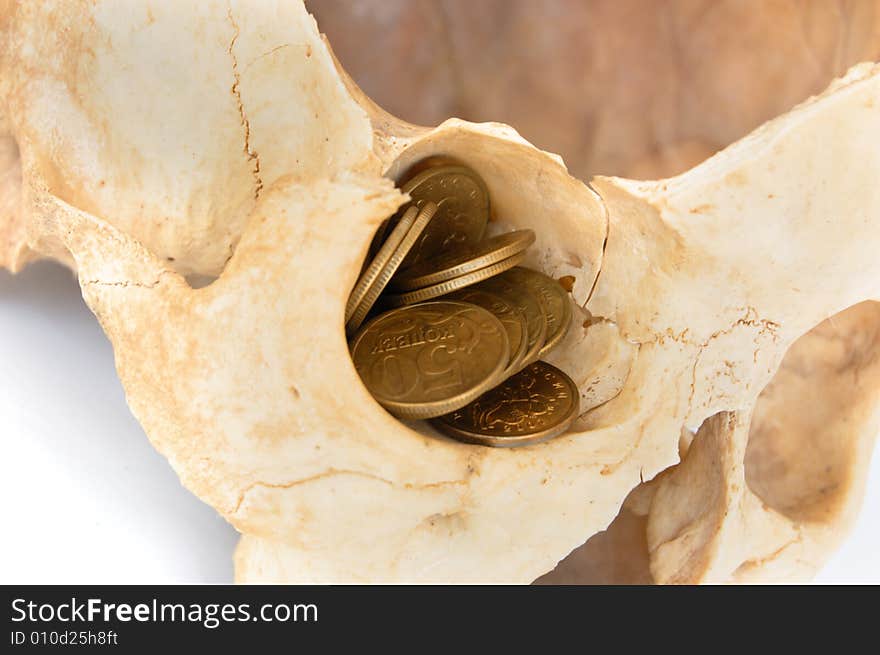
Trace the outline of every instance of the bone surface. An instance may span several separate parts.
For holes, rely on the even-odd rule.
[[[26,3],[0,6],[0,265],[15,271],[36,257],[56,258],[76,269],[84,298],[108,335],[131,410],[188,488],[243,533],[236,555],[236,579],[243,582],[532,582],[577,548],[584,569],[621,572],[613,581],[698,582],[805,579],[826,559],[857,510],[880,415],[880,258],[880,149],[880,67],[861,63],[814,97],[677,177],[650,182],[598,176],[589,185],[571,176],[559,156],[538,150],[506,125],[449,119],[433,129],[403,123],[375,105],[344,72],[300,3],[147,3],[134,11],[114,3]],[[391,418],[366,392],[349,357],[343,329],[343,308],[377,226],[408,199],[393,186],[419,160],[442,153],[476,170],[488,185],[496,227],[536,230],[526,264],[556,278],[572,276],[573,328],[548,360],[571,375],[581,391],[581,415],[570,433],[545,443],[508,451],[458,443]],[[603,530],[620,548],[580,546]],[[194,275],[214,280],[200,289],[189,284]]]

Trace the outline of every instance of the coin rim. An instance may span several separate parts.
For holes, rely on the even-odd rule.
[[[538,356],[540,358],[551,352],[562,342],[569,332],[572,320],[572,316],[571,301],[567,293],[563,288],[563,303],[564,309],[562,321],[562,326],[553,336],[548,337]]]
[[[366,293],[353,313],[346,323],[346,332],[353,333],[357,331],[400,265],[419,237],[436,214],[438,206],[431,200],[423,206],[402,239],[368,288]]]
[[[373,256],[368,265],[362,272],[347,299],[344,317],[344,322],[348,323],[369,291],[371,285],[380,274],[386,263],[393,255],[396,249],[403,240],[418,215],[419,211],[412,212],[408,209],[391,231]]]
[[[413,304],[428,300],[437,298],[457,290],[462,289],[500,274],[514,267],[524,259],[525,255],[524,251],[496,263],[446,281],[416,290],[399,294],[388,294],[383,298],[389,307],[399,307]]]
[[[504,260],[525,250],[535,242],[536,236],[532,229],[522,229],[496,235],[483,240],[472,247],[478,248],[493,241],[502,241],[501,246],[465,260],[471,253],[463,252],[457,257],[451,259],[452,263],[427,273],[408,275],[409,271],[430,266],[432,260],[428,259],[398,273],[391,281],[390,287],[396,291],[412,291],[436,284],[491,265]]]
[[[490,435],[486,435],[461,429],[444,421],[442,416],[431,419],[430,423],[440,432],[452,438],[469,444],[500,448],[533,445],[545,442],[561,435],[569,429],[579,415],[580,401],[580,392],[575,382],[562,370],[542,360],[537,360],[530,365],[542,365],[553,369],[569,387],[573,399],[571,408],[558,423],[551,428],[540,432],[514,437],[505,437]]]
[[[403,311],[409,308],[422,308],[426,305],[451,304],[476,309],[483,312],[498,324],[505,346],[503,350],[504,356],[485,380],[479,384],[451,399],[440,400],[431,402],[407,403],[382,399],[374,393],[361,378],[363,384],[374,400],[397,417],[411,419],[428,419],[452,412],[466,405],[480,395],[498,384],[498,378],[508,365],[510,357],[510,348],[506,330],[500,320],[491,312],[475,304],[452,300],[435,300],[429,302],[402,306],[390,311]],[[373,324],[386,317],[389,312],[385,312],[371,320],[359,330],[352,341],[349,351],[354,364],[354,352],[366,333]]]
[[[516,270],[524,271],[526,276],[531,276],[536,279],[543,279],[550,282],[549,286],[554,293],[558,293],[563,301],[563,315],[560,319],[560,327],[552,334],[547,334],[544,344],[538,354],[538,360],[557,347],[567,334],[572,320],[571,300],[567,291],[553,278],[540,271],[525,267],[516,267],[510,271],[515,275],[520,274]],[[544,311],[545,315],[549,315],[549,310],[540,294],[534,293],[532,295],[536,298]],[[529,288],[524,283],[522,287]]]
[[[394,225],[392,225],[391,216],[382,221],[376,231],[368,249],[368,257],[367,261],[371,262],[382,246],[393,229]],[[366,269],[366,265],[365,263],[364,269]]]
[[[539,360],[541,351],[545,345],[548,328],[546,311],[543,305],[533,293],[523,286],[510,282],[515,289],[531,298],[536,304],[542,315],[541,328],[533,345],[525,354],[519,368],[511,373],[512,376],[526,366]],[[482,281],[487,283],[488,290],[492,292],[499,293],[492,288],[493,278]]]

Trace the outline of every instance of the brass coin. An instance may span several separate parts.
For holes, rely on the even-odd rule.
[[[478,284],[475,288],[484,289],[500,296],[515,306],[525,315],[528,327],[528,333],[527,350],[520,365],[532,363],[538,359],[539,353],[544,345],[548,329],[546,316],[537,298],[526,289],[515,284],[502,274]]]
[[[546,341],[539,354],[541,358],[561,342],[568,330],[571,320],[571,307],[568,294],[559,282],[542,273],[526,268],[518,267],[504,273],[504,277],[523,287],[536,296],[546,314],[548,327]]]
[[[385,245],[381,248],[374,261],[381,265],[378,272],[374,272],[372,264],[362,278],[367,278],[366,290],[362,292],[360,281],[355,290],[361,294],[361,299],[347,320],[346,329],[349,335],[358,329],[389,281],[419,237],[430,223],[435,215],[438,207],[432,202],[427,202],[418,213],[405,235],[397,244],[390,256],[385,253]],[[399,224],[394,229],[386,244],[394,242]],[[401,220],[401,224],[413,212],[409,209]]]
[[[524,259],[525,253],[521,252],[502,261],[455,278],[450,280],[412,291],[399,294],[387,294],[382,300],[390,307],[395,307],[412,304],[439,297],[454,291],[485,280],[495,276],[514,267]]]
[[[419,173],[402,185],[401,190],[409,195],[416,206],[421,207],[430,200],[439,205],[436,218],[414,246],[404,262],[403,267],[409,267],[443,252],[466,245],[478,243],[484,235],[489,215],[489,197],[487,188],[481,178],[473,171],[463,166],[448,165],[432,167]]]
[[[375,253],[368,252],[369,265],[365,267],[349,296],[346,306],[344,319],[347,323],[363,299],[370,287],[381,272],[402,241],[418,214],[418,209],[413,207],[407,210],[386,239],[385,235],[388,231],[388,221],[382,223],[370,247],[371,252],[378,238],[383,240]]]
[[[456,439],[469,443],[487,446],[502,447],[529,445],[548,440],[565,432],[577,417],[580,394],[574,382],[562,371],[542,361],[533,363],[465,406],[430,422],[440,431]]]
[[[453,301],[436,301],[392,310],[373,319],[358,333],[351,346],[352,359],[364,383],[375,399],[393,414],[405,418],[427,418],[441,415],[463,406],[494,385],[509,362],[509,346],[507,334],[500,320],[487,310],[472,304]]]
[[[462,275],[491,265],[521,252],[535,241],[535,233],[530,228],[506,233],[484,240],[475,245],[466,246],[446,252],[399,272],[391,281],[390,287],[399,291],[409,291],[419,289],[458,277]]]
[[[455,292],[443,298],[471,303],[484,308],[489,311],[499,319],[507,332],[510,349],[510,358],[507,367],[500,378],[503,379],[517,371],[523,360],[528,346],[528,326],[524,313],[511,303],[498,295],[472,286]]]

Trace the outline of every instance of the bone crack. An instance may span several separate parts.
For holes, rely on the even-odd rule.
[[[237,515],[247,495],[257,488],[288,489],[330,477],[344,475],[356,476],[369,479],[394,487],[408,489],[421,490],[467,484],[467,480],[449,480],[420,484],[408,483],[400,484],[379,476],[358,470],[340,469],[331,468],[321,473],[287,482],[273,483],[262,481],[255,481],[242,490],[233,508],[228,514]]]
[[[704,352],[711,342],[721,336],[728,334],[741,327],[756,328],[756,337],[767,334],[771,336],[775,343],[778,339],[778,329],[782,326],[777,322],[766,319],[759,319],[757,310],[750,306],[745,308],[745,315],[726,328],[718,331],[708,337],[704,342],[696,344],[687,340],[685,336],[687,330],[673,340],[681,342],[685,344],[698,346],[694,359],[691,374],[690,394],[688,401],[688,414],[692,413],[696,387],[698,366]],[[758,350],[754,351],[753,357],[756,362]]]
[[[254,200],[258,200],[263,187],[263,182],[261,176],[261,165],[258,152],[251,147],[250,140],[250,124],[242,100],[240,90],[241,78],[238,67],[238,61],[234,49],[235,44],[240,35],[240,29],[233,16],[232,9],[228,6],[227,13],[229,21],[233,28],[234,32],[227,50],[232,63],[233,83],[231,87],[231,92],[236,102],[244,132],[244,141],[243,150],[250,164],[255,186],[254,193]]]
[[[162,277],[171,271],[161,271],[155,281],[147,283],[139,282],[131,280],[115,281],[109,281],[98,278],[85,280],[80,281],[81,287],[92,286],[99,286],[125,288],[132,287],[147,289],[153,289],[160,285],[162,281]]]

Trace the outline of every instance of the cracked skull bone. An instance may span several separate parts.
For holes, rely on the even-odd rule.
[[[880,67],[861,64],[820,94],[680,176],[653,182],[595,176],[590,187],[569,175],[560,158],[537,149],[507,126],[450,120],[433,129],[411,126],[382,111],[349,80],[301,3],[146,3],[135,10],[111,2],[7,4],[0,16],[0,265],[15,271],[39,256],[58,259],[75,269],[86,302],[113,343],[116,365],[133,413],[188,488],[216,509],[243,534],[236,556],[238,581],[531,582],[625,511],[639,518],[652,578],[660,583],[804,577],[819,565],[856,509],[878,420],[880,313],[871,301],[880,299],[880,191]],[[571,432],[550,442],[517,449],[490,449],[445,440],[386,414],[366,392],[351,364],[342,328],[342,311],[376,227],[408,199],[393,186],[414,163],[437,153],[460,159],[486,179],[498,225],[538,232],[527,263],[554,277],[573,276],[574,327],[550,360],[568,372],[580,388],[583,413]],[[772,430],[781,415],[793,429],[828,437],[813,448],[837,456],[832,472],[810,469],[810,482],[830,475],[833,502],[813,498],[804,482],[770,464],[800,460]],[[822,414],[805,403],[813,376],[837,383],[837,409]],[[210,285],[193,289],[187,276],[217,277]]]

